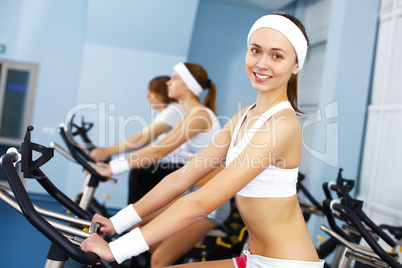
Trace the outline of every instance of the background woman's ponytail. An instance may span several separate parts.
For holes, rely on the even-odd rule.
[[[201,65],[192,63],[184,63],[187,68],[200,85],[204,90],[208,90],[207,94],[204,99],[204,105],[208,107],[210,109],[216,114],[216,101],[217,89],[216,84],[211,81],[206,71]]]
[[[210,109],[216,114],[216,96],[217,92],[216,88],[216,84],[212,82],[210,82],[210,86],[208,90],[207,94],[204,99],[204,105],[208,107]]]

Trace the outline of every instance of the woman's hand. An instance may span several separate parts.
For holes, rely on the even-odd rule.
[[[95,214],[92,219],[92,222],[100,223],[101,225],[100,232],[105,233],[111,236],[115,235],[116,233],[113,224],[110,219],[107,218],[98,214]]]
[[[104,161],[110,157],[109,152],[108,154],[108,149],[103,147],[99,147],[97,148],[96,148],[91,151],[89,156],[97,162]]]
[[[113,255],[111,251],[110,250],[108,243],[99,236],[99,235],[95,234],[91,234],[88,238],[84,240],[80,247],[84,251],[90,253],[94,253],[102,259],[108,262],[111,262],[115,260]]]
[[[105,163],[99,162],[97,162],[97,165],[100,167],[96,169],[96,172],[101,175],[105,177],[111,178],[110,177],[112,176],[112,172],[110,168],[110,165]]]

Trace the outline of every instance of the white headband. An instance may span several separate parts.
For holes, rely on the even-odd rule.
[[[261,28],[271,28],[280,32],[288,39],[294,48],[296,53],[299,67],[299,72],[302,68],[306,57],[307,49],[307,41],[304,35],[300,29],[292,21],[285,17],[280,15],[266,15],[257,20],[252,27],[249,32],[247,40],[247,45],[249,46],[251,35],[257,30]]]
[[[178,73],[188,88],[197,96],[203,91],[203,89],[191,73],[187,68],[183,62],[181,62],[174,66],[174,70]]]

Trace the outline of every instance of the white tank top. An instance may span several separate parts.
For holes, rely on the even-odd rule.
[[[162,123],[166,124],[172,128],[177,125],[182,118],[184,118],[185,114],[185,113],[180,104],[176,102],[172,102],[174,103],[171,103],[164,109],[159,113],[155,116],[154,123],[162,122]],[[159,162],[171,162],[171,159],[174,154],[175,156],[175,151],[179,149],[177,147],[176,149],[168,154],[158,161]],[[155,141],[162,139],[163,137],[167,135],[168,131],[167,132],[160,134]]]
[[[174,103],[171,103],[164,109],[159,113],[156,116],[154,120],[155,123],[161,122],[166,124],[170,126],[172,129],[185,115],[185,113],[182,108],[180,104],[176,102],[172,102]]]
[[[265,197],[273,198],[288,197],[296,194],[296,186],[298,174],[298,168],[288,169],[284,169],[271,165],[270,165],[241,190],[237,194],[241,196],[260,198],[267,198]],[[226,166],[230,165],[241,153],[251,140],[254,135],[271,116],[280,111],[286,109],[290,109],[294,111],[289,101],[284,101],[271,108],[261,115],[251,128],[244,135],[235,147],[234,144],[238,133],[247,113],[255,104],[249,107],[237,124],[234,130],[229,148],[227,153],[226,162]],[[241,158],[239,164],[244,164]]]
[[[186,164],[189,158],[194,156],[200,152],[205,148],[214,140],[221,130],[221,126],[218,119],[212,110],[208,108],[201,108],[199,109],[207,111],[211,118],[212,124],[211,128],[206,132],[199,132],[189,139],[183,144],[175,150],[170,154],[170,161],[174,163],[179,163]]]

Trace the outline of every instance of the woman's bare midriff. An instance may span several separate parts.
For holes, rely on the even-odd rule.
[[[273,258],[306,261],[320,261],[305,224],[296,195],[290,197],[280,198],[253,198],[236,195],[236,203],[240,214],[247,228],[250,238],[250,246],[249,251],[253,254]]]

